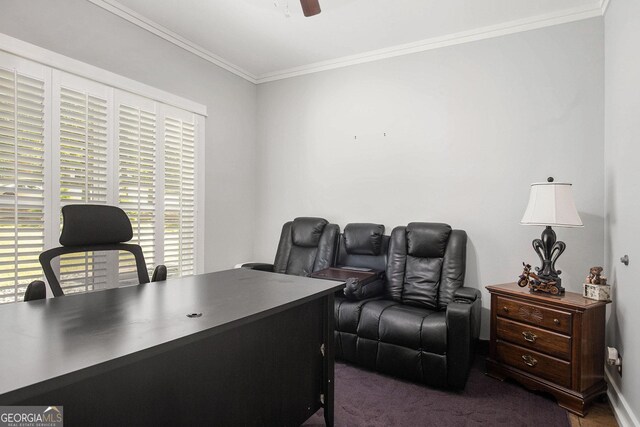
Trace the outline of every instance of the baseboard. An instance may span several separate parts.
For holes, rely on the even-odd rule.
[[[608,369],[605,367],[605,375],[609,386],[607,393],[614,415],[620,427],[631,427],[640,426],[639,420],[622,394],[616,383],[614,382]]]

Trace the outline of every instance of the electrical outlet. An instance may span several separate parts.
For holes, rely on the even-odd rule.
[[[622,376],[622,355],[619,354],[619,365],[617,365],[617,371],[621,378]]]

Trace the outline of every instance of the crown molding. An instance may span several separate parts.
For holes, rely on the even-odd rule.
[[[126,7],[115,0],[87,0],[90,2],[176,45],[254,84],[259,84],[375,61],[466,43],[582,20],[604,15],[611,0],[601,0],[600,4],[594,7],[580,7],[494,25],[394,46],[291,68],[263,74],[257,76],[227,61],[223,58],[151,20]]]
[[[576,21],[602,16],[602,10],[601,6],[586,8],[576,8],[545,15],[528,18],[456,33],[444,36],[430,38],[419,41],[324,61],[271,73],[262,74],[257,77],[258,84],[349,66],[425,51],[512,34]]]
[[[252,83],[257,83],[257,79],[255,75],[235,65],[221,57],[151,20],[143,16],[114,0],[87,0],[95,5],[104,9],[152,33],[173,44],[198,56],[203,59],[216,65]]]

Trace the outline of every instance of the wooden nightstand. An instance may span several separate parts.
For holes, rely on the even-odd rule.
[[[551,393],[557,400],[559,405],[576,414],[584,416],[590,403],[597,397],[606,392],[607,386],[604,379],[605,329],[605,313],[607,301],[597,301],[584,298],[581,294],[568,292],[562,296],[554,296],[530,292],[528,288],[520,288],[514,283],[486,286],[491,295],[491,315],[490,352],[487,361],[488,374],[498,379],[512,378],[528,388]]]

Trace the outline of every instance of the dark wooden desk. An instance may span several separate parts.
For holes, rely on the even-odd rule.
[[[333,293],[343,287],[342,283],[241,269],[235,269],[162,282],[31,302],[0,306],[0,405],[64,405],[65,425],[285,425],[298,426],[324,405],[326,424],[333,424]],[[202,313],[202,317],[188,318],[188,313]]]

